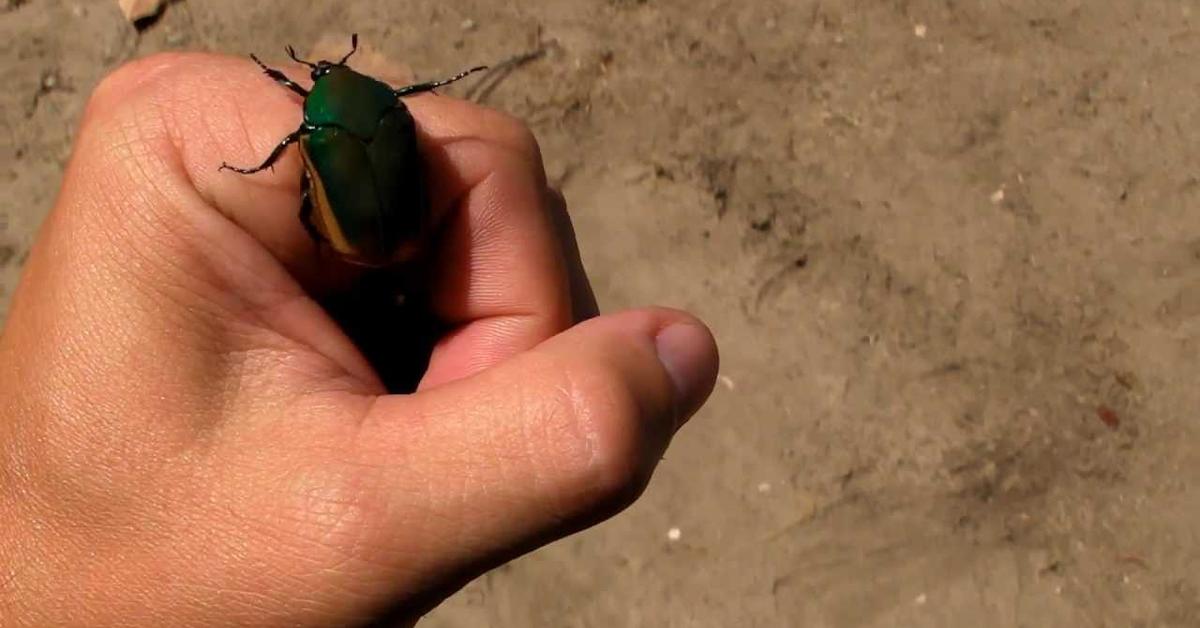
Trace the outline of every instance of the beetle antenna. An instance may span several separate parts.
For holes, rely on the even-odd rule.
[[[307,66],[315,70],[317,66],[311,62],[304,60],[299,58],[295,50],[291,45],[287,45],[285,49],[292,60],[296,62]]]
[[[349,58],[354,55],[357,50],[358,46],[358,34],[353,32],[352,37],[352,49],[339,61],[338,65],[345,65]]]

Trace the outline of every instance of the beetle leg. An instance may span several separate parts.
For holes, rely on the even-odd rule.
[[[220,170],[230,170],[244,175],[253,174],[268,168],[273,167],[274,163],[279,159],[285,149],[291,144],[297,141],[302,137],[310,132],[310,127],[304,126],[289,135],[280,142],[262,164],[253,168],[241,168],[222,163]]]
[[[309,92],[288,78],[284,73],[279,70],[267,67],[257,56],[250,54],[251,58],[255,61],[266,75],[280,84],[303,97],[307,97]]]
[[[407,86],[394,90],[395,97],[402,97],[418,93],[431,91],[436,88],[450,84],[462,79],[471,74],[480,71],[488,69],[487,66],[479,66],[460,73],[450,78]]]

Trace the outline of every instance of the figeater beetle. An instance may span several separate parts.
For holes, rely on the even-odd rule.
[[[221,168],[249,175],[273,166],[290,144],[299,143],[304,169],[300,215],[301,222],[313,241],[326,244],[346,260],[368,266],[384,266],[412,258],[429,230],[428,198],[423,164],[419,154],[414,120],[401,98],[452,83],[486,67],[473,68],[447,79],[416,84],[397,89],[349,68],[346,63],[358,48],[358,34],[352,36],[352,50],[337,62],[322,60],[315,63],[300,59],[290,45],[286,49],[291,59],[311,68],[312,88],[307,90],[251,55],[266,75],[304,98],[302,126],[282,140],[259,167],[241,168],[222,163]]]

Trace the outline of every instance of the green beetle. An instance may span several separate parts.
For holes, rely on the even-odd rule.
[[[350,69],[346,63],[358,48],[358,34],[352,36],[352,50],[336,63],[324,60],[314,63],[300,59],[290,45],[286,50],[292,59],[311,68],[312,88],[307,90],[251,55],[266,75],[304,98],[302,126],[282,140],[259,167],[241,168],[222,163],[221,168],[248,175],[272,167],[290,144],[299,143],[304,168],[300,221],[317,244],[324,243],[345,259],[356,264],[379,267],[410,259],[417,251],[429,228],[428,196],[416,136],[414,120],[401,98],[450,84],[487,67],[475,67],[450,78],[395,89],[378,80]]]

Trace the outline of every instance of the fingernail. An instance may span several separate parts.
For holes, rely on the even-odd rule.
[[[717,352],[714,340],[705,327],[692,323],[676,323],[665,328],[658,333],[655,339],[656,352],[659,360],[669,375],[675,387],[675,404],[677,409],[676,430],[701,407],[713,389],[717,372]]]

